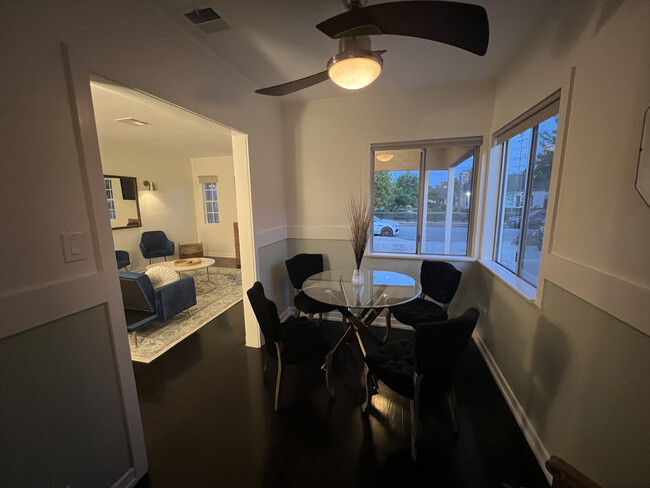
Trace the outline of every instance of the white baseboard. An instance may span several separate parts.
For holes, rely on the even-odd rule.
[[[489,369],[511,411],[522,431],[541,468],[547,479],[551,484],[552,477],[545,468],[545,463],[550,457],[547,450],[527,416],[525,411],[517,399],[488,349],[479,334],[475,332],[473,336],[475,342]]]
[[[228,258],[232,259],[236,258],[236,255],[234,255],[223,253],[206,252],[204,253],[204,257],[217,258]]]

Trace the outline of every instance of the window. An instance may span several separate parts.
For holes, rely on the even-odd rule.
[[[555,146],[559,106],[559,93],[549,101],[543,102],[541,108],[536,108],[524,116],[524,120],[511,124],[496,134],[496,142],[502,146],[501,152],[502,158],[496,243],[496,262],[533,286],[537,284],[548,201],[552,164]]]
[[[473,204],[474,170],[481,142],[480,138],[461,139],[415,143],[378,144],[372,146],[373,166],[373,190],[374,224],[371,250],[375,253],[460,255],[465,257],[470,252],[472,212]]]
[[[113,191],[112,182],[110,179],[105,179],[105,187],[106,195],[108,206],[109,216],[111,220],[116,220],[116,215],[115,204]]]
[[[205,223],[219,223],[219,215],[217,193],[217,182],[203,182],[202,185],[202,190],[204,206]]]

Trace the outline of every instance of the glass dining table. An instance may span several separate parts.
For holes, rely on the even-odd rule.
[[[366,351],[358,331],[368,329],[377,316],[386,308],[408,302],[419,296],[421,292],[421,286],[418,280],[408,275],[391,271],[376,269],[362,269],[360,282],[353,283],[352,279],[354,270],[350,268],[328,270],[309,277],[303,284],[303,290],[305,294],[314,299],[327,304],[335,305],[347,320],[349,324],[345,332],[334,347],[328,354],[326,364],[331,364],[331,360],[342,345],[355,338],[364,357],[366,356]],[[388,328],[383,341],[371,333],[366,335],[379,345],[386,340],[388,333]]]

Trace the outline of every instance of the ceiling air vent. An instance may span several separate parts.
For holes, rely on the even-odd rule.
[[[230,29],[230,28],[217,12],[216,12],[210,7],[205,8],[197,8],[184,14],[185,17],[205,33],[208,34]]]

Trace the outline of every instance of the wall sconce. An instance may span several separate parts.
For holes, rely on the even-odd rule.
[[[147,190],[152,191],[156,191],[156,186],[153,181],[145,180],[144,179],[143,184]]]

